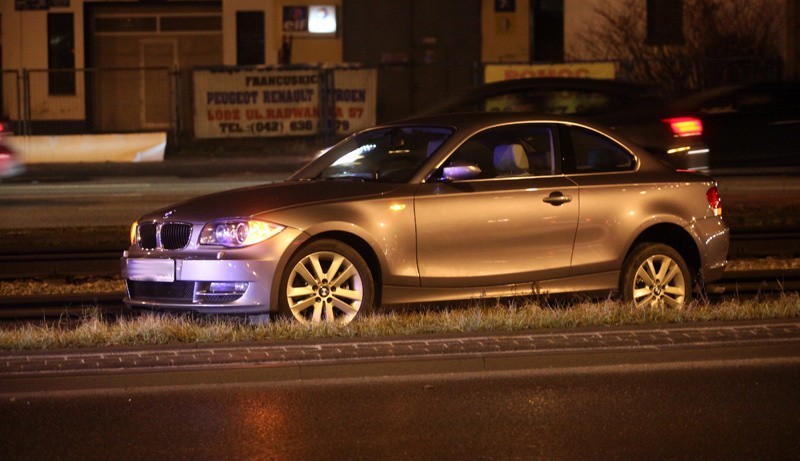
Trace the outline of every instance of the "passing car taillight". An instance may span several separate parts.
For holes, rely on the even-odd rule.
[[[673,133],[677,137],[697,136],[702,134],[703,128],[701,120],[694,117],[674,117],[662,120],[669,125]]]
[[[721,197],[718,190],[717,186],[713,186],[707,190],[706,195],[707,201],[715,216],[721,216],[722,212]]]

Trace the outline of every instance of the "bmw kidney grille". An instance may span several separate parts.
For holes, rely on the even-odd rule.
[[[139,226],[139,246],[144,249],[160,249],[175,250],[184,248],[188,245],[192,231],[192,225],[184,223],[161,223],[151,222],[149,223],[141,223]]]

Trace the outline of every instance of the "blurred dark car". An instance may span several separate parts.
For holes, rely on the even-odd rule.
[[[714,171],[731,170],[773,169],[777,171],[800,170],[800,81],[733,85],[716,88],[698,93],[676,102],[675,109],[694,114],[701,120],[704,129],[703,138],[711,149],[710,166]]]
[[[11,177],[22,173],[24,168],[20,162],[18,155],[5,139],[14,133],[9,129],[10,125],[4,121],[0,121],[0,179]]]
[[[656,87],[616,81],[580,78],[529,78],[509,80],[480,85],[463,94],[422,112],[423,115],[452,112],[489,111],[525,112],[546,114],[578,116],[612,128],[631,141],[666,160],[677,169],[698,170],[708,170],[708,148],[704,142],[703,128],[698,119],[670,109],[666,100]]]

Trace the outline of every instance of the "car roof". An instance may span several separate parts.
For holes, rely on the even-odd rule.
[[[777,92],[800,92],[800,81],[773,81],[771,82],[758,82],[731,84],[712,88],[694,93],[676,101],[672,105],[673,109],[680,110],[695,110],[700,106],[711,100],[729,95],[736,92],[744,90],[751,90]]]
[[[494,125],[530,122],[547,123],[547,122],[585,125],[606,132],[611,132],[607,128],[582,118],[562,115],[551,115],[539,113],[513,112],[456,112],[454,113],[447,113],[423,115],[413,117],[381,125],[386,126],[430,125],[457,128],[468,130],[476,130]]]
[[[473,91],[482,90],[488,91],[505,90],[524,88],[559,89],[593,89],[611,91],[648,90],[655,90],[655,87],[648,85],[609,79],[579,78],[544,77],[542,78],[528,78],[512,79],[487,83],[472,88]]]
[[[560,78],[548,77],[546,78],[527,78],[515,79],[493,82],[475,86],[468,88],[457,95],[436,103],[422,110],[419,114],[427,114],[449,112],[455,107],[475,102],[490,97],[524,91],[534,92],[539,91],[584,91],[614,94],[627,100],[639,100],[645,98],[651,103],[656,102],[663,104],[664,96],[656,86],[614,80],[585,78]]]

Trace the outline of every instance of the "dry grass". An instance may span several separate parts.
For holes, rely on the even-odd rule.
[[[118,277],[75,277],[63,279],[34,279],[0,280],[0,296],[58,295],[65,294],[96,293],[104,293],[121,292],[125,290],[125,281]]]
[[[366,338],[428,334],[515,331],[593,326],[651,324],[753,319],[794,318],[800,316],[800,294],[787,293],[778,296],[726,301],[718,303],[694,303],[682,310],[644,310],[610,300],[599,302],[582,302],[566,304],[544,303],[534,300],[523,302],[477,301],[466,305],[421,309],[414,311],[392,311],[364,317],[346,326],[326,325],[305,326],[283,319],[266,325],[250,325],[241,320],[218,318],[145,314],[136,317],[107,320],[95,309],[90,309],[78,320],[65,320],[49,325],[22,324],[0,330],[0,349],[9,350],[191,343],[211,343],[329,338]]]

